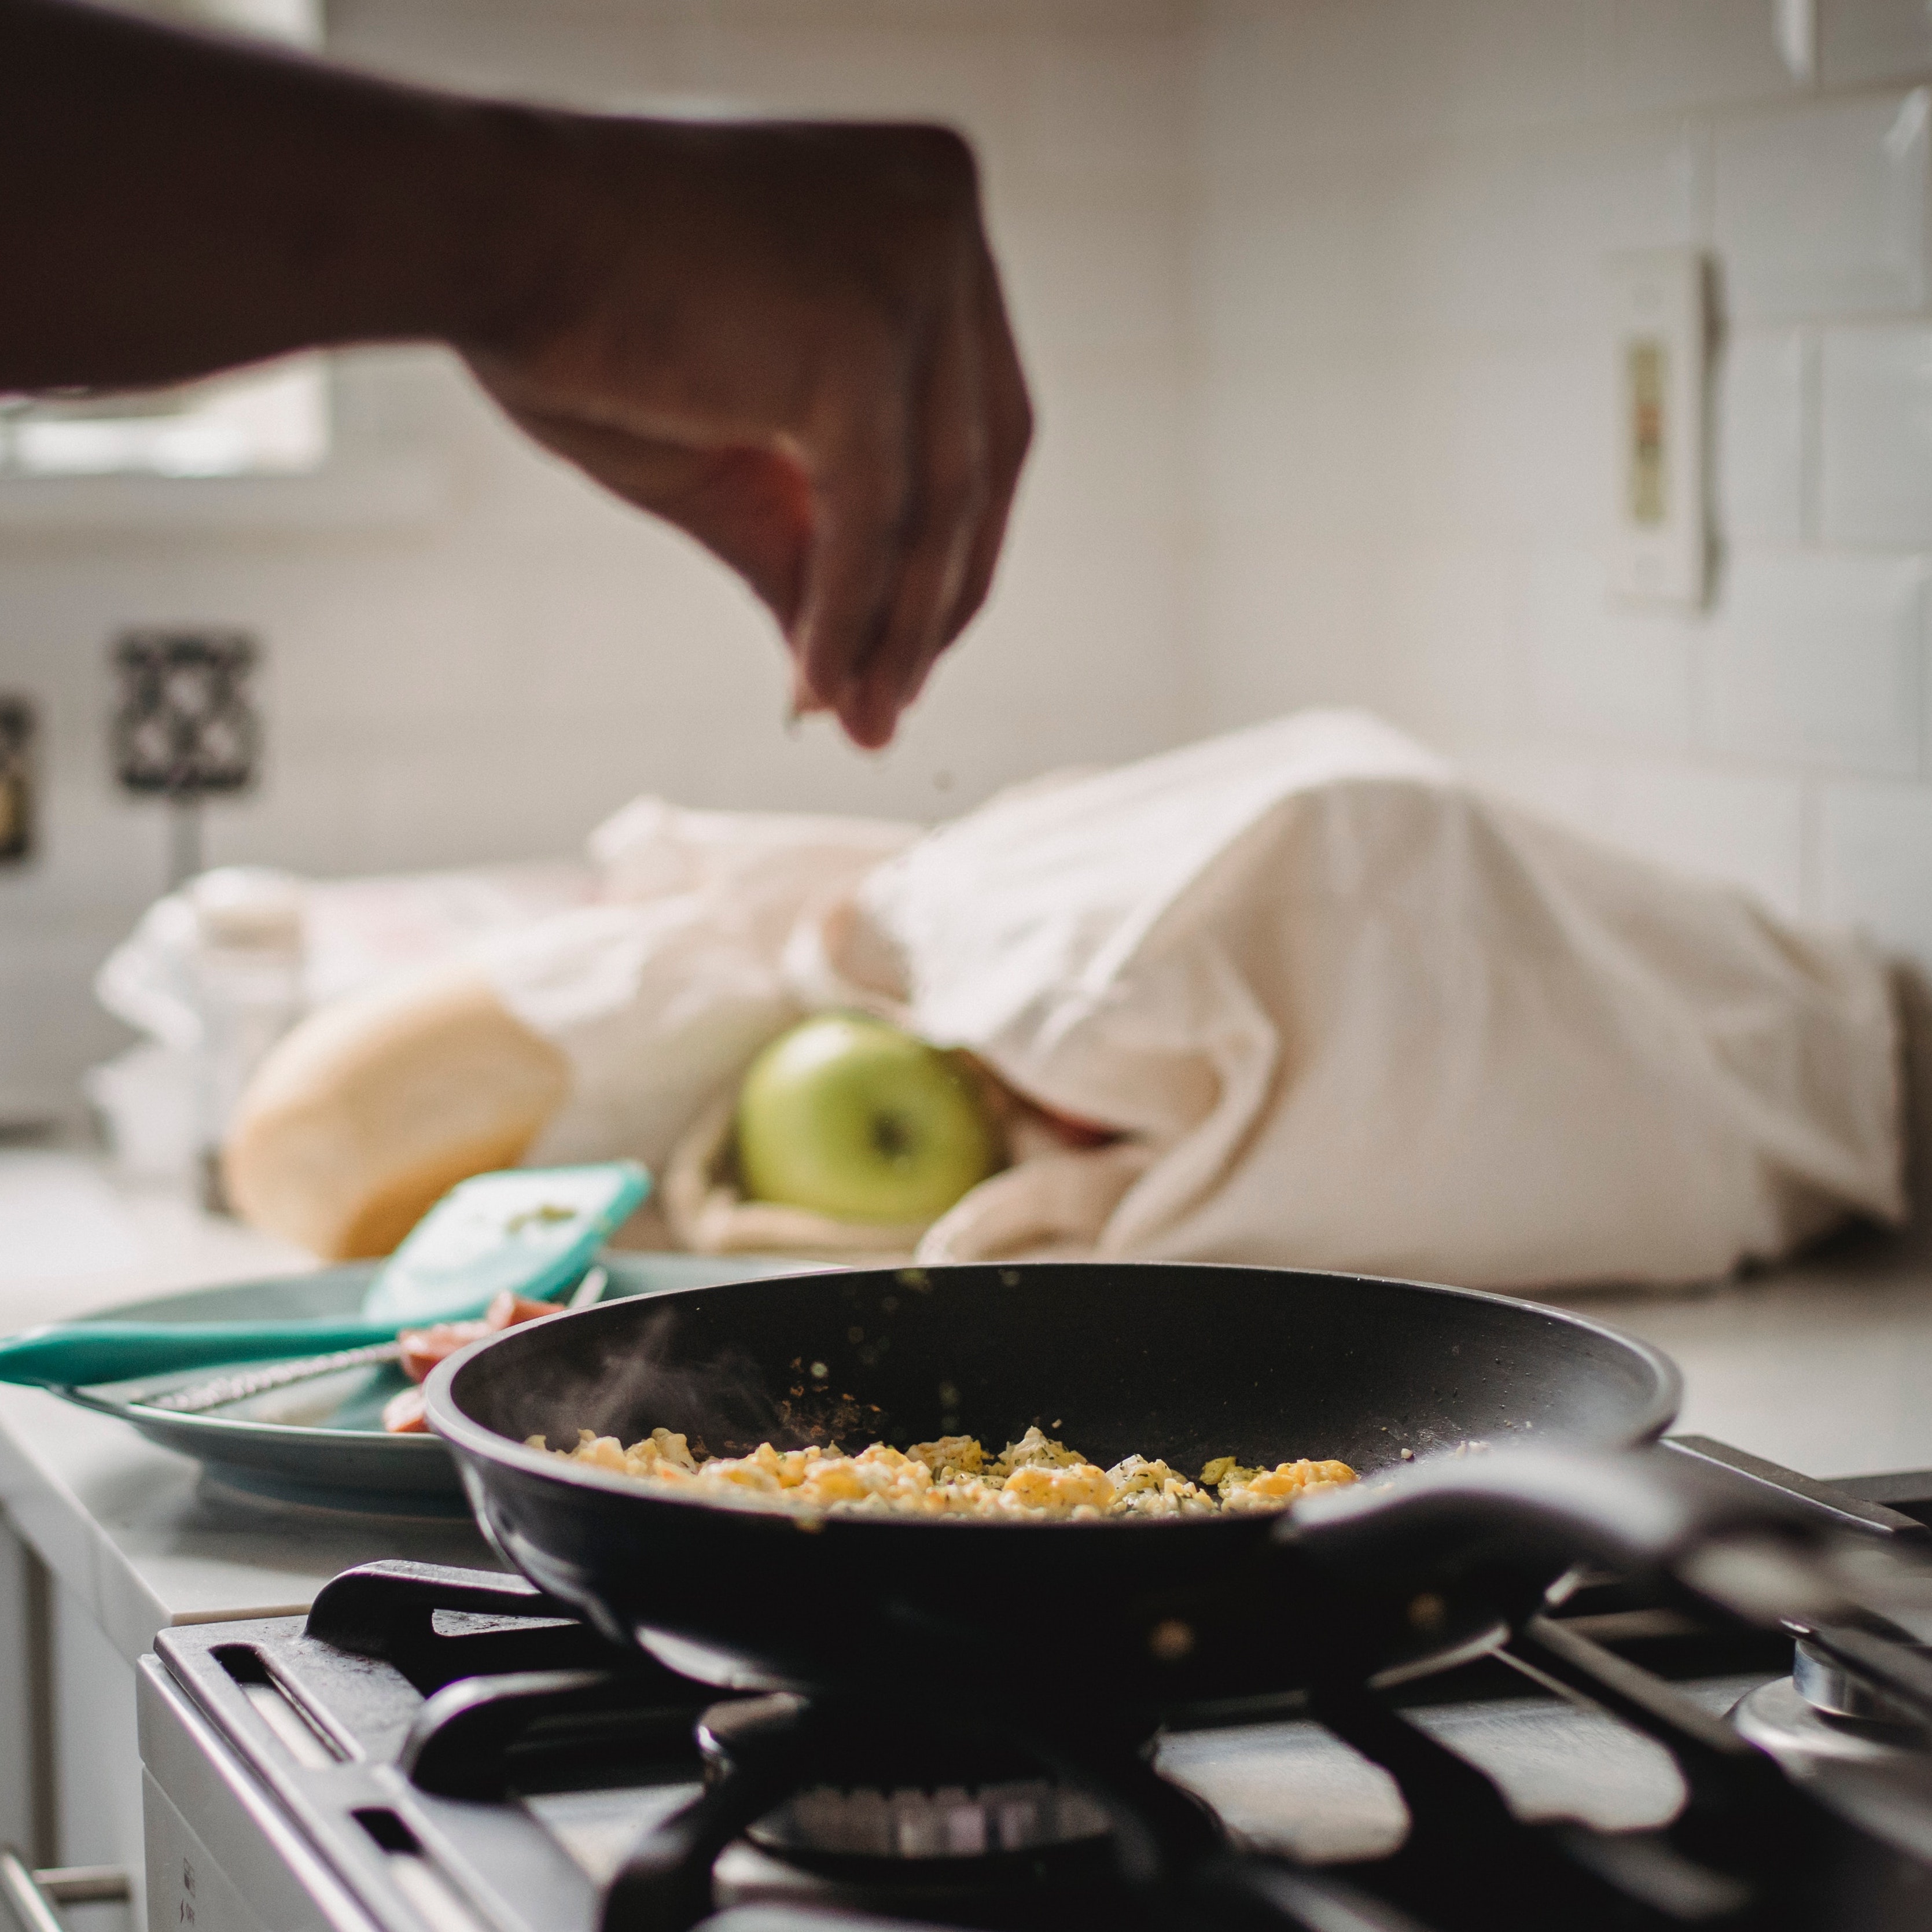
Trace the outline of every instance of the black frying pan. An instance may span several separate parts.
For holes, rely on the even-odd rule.
[[[1372,1642],[1392,1658],[1446,1656],[1495,1618],[1495,1592],[1412,1592],[1382,1619],[1342,1612],[1306,1555],[1398,1516],[1406,1482],[1381,1493],[1376,1479],[1463,1452],[1456,1473],[1502,1462],[1512,1445],[1613,1450],[1654,1440],[1674,1416],[1680,1385],[1673,1365],[1648,1346],[1569,1313],[1488,1294],[1388,1280],[1250,1268],[1160,1264],[1064,1264],[824,1274],[728,1284],[612,1304],[507,1331],[443,1364],[428,1384],[430,1423],[454,1448],[479,1521],[510,1562],[615,1638],[718,1684],[810,1689],[931,1680],[936,1665],[1011,1697],[1094,1690],[1160,1708],[1300,1687],[1314,1652]],[[1292,1532],[1269,1514],[1080,1523],[832,1516],[819,1522],[656,1490],[523,1446],[532,1434],[565,1446],[584,1426],[630,1441],[659,1425],[686,1432],[713,1453],[813,1440],[913,1442],[962,1430],[997,1448],[1036,1421],[1104,1466],[1135,1450],[1192,1472],[1216,1454],[1266,1464],[1294,1456],[1341,1457],[1368,1479],[1343,1508],[1298,1510]],[[1438,1508],[1424,1533],[1429,1578],[1481,1568],[1480,1529]],[[1515,1586],[1538,1592],[1568,1562],[1555,1546]]]

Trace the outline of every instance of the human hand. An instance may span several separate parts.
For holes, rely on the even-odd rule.
[[[548,115],[558,167],[528,204],[544,263],[532,301],[464,350],[478,379],[520,427],[622,497],[682,528],[737,571],[773,612],[792,650],[798,708],[832,710],[856,744],[879,747],[988,592],[1032,425],[1029,401],[981,221],[970,151],[945,130],[915,126],[679,123]]]
[[[879,746],[988,590],[1030,430],[1030,411],[980,218],[970,152],[943,129],[910,126],[667,122],[549,112],[416,89],[61,0],[0,1],[0,251],[34,270],[13,290],[0,342],[0,389],[149,387],[316,346],[428,339],[453,344],[518,423],[631,502],[681,526],[740,572],[776,614],[793,651],[800,708],[831,708],[860,745]]]

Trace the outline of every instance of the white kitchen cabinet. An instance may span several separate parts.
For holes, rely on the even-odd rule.
[[[128,1874],[130,1901],[66,1905],[61,1915],[73,1932],[136,1932],[143,1924],[140,1768],[135,1732],[133,1669],[107,1642],[86,1609],[45,1568],[10,1522],[0,1518],[0,1735],[12,1744],[0,1756],[0,1842],[16,1847],[33,1867],[112,1867]]]
[[[129,1874],[130,1903],[64,1906],[60,1914],[72,1932],[184,1932],[171,1911],[150,1928],[145,1912],[142,1766],[137,1738],[135,1666],[158,1630],[176,1622],[284,1615],[303,1610],[327,1578],[356,1564],[397,1556],[471,1567],[495,1567],[479,1535],[469,1522],[364,1517],[278,1506],[205,1488],[194,1463],[147,1444],[121,1424],[70,1406],[40,1391],[0,1386],[0,1843],[15,1844],[31,1864],[118,1866]],[[16,1932],[1,1906],[0,1932]]]
[[[49,1591],[52,1688],[53,1865],[113,1867],[128,1873],[130,1902],[66,1906],[62,1916],[74,1932],[136,1932],[146,1924],[142,1795],[133,1666],[108,1643],[86,1606],[56,1579]]]
[[[0,1750],[0,1844],[12,1846],[38,1865],[53,1863],[52,1827],[47,1777],[49,1700],[46,1670],[49,1647],[46,1632],[48,1580],[44,1568],[0,1514],[0,1738],[8,1741]]]

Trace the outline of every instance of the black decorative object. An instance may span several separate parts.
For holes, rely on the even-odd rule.
[[[19,862],[31,855],[33,835],[32,751],[36,725],[34,710],[29,700],[16,695],[0,696],[0,862]]]
[[[234,794],[255,782],[261,729],[247,686],[260,654],[254,637],[238,629],[145,629],[123,634],[113,648],[119,695],[112,733],[118,782],[128,792],[164,796],[175,807],[172,874],[176,884],[200,868],[200,802],[209,794]]]

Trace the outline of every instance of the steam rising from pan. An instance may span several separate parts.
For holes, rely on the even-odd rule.
[[[660,1426],[686,1435],[697,1454],[740,1454],[766,1441],[782,1449],[837,1443],[851,1449],[885,1436],[889,1424],[884,1410],[831,1390],[801,1358],[775,1391],[772,1373],[738,1344],[729,1342],[704,1358],[689,1358],[678,1347],[683,1327],[676,1309],[656,1310],[632,1340],[599,1334],[587,1353],[540,1360],[517,1408],[524,1436],[542,1435],[553,1449],[574,1448],[583,1428],[630,1444]]]

